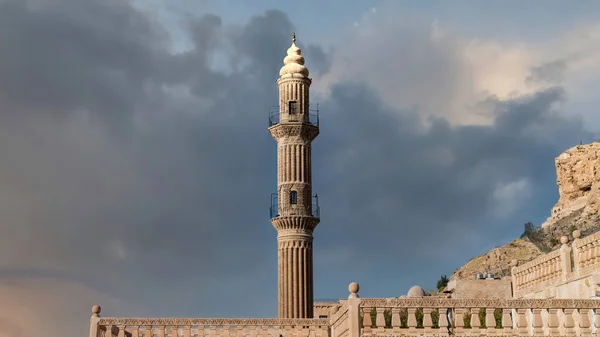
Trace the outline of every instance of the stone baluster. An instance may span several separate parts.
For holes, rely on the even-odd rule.
[[[147,325],[145,326],[144,337],[153,337],[152,331],[152,327],[151,325]]]
[[[548,323],[547,323],[549,330],[549,335],[552,336],[559,336],[560,331],[559,326],[558,309],[554,308],[550,308],[552,309],[548,309]]]
[[[117,337],[125,337],[125,326],[124,324],[120,324],[119,326],[118,324],[118,332]]]
[[[600,334],[600,309],[593,309],[594,314],[594,318],[593,323],[596,330],[595,333],[596,335]]]
[[[264,324],[261,328],[261,337],[268,337],[269,335],[269,327],[265,325]],[[198,337],[204,337],[203,335],[199,335]]]
[[[563,309],[564,316],[563,317],[564,336],[566,337],[575,336],[574,322],[573,315],[574,309],[568,308],[570,309]]]
[[[474,335],[479,335],[481,332],[481,322],[479,316],[479,312],[480,308],[470,308],[470,316],[471,334]]]
[[[203,337],[205,336],[204,325],[200,324],[198,325],[197,326],[197,337]],[[186,331],[187,331],[187,327],[185,327],[184,330],[184,337],[189,337],[185,335]],[[191,327],[190,328],[191,330]]]
[[[131,332],[131,337],[139,337],[139,327],[138,325],[134,325],[133,327],[132,325]]]
[[[532,310],[532,323],[534,337],[535,336],[544,334],[543,327],[543,323],[541,315],[542,309],[536,308],[530,310]]]
[[[578,325],[580,329],[580,336],[583,337],[591,336],[591,324],[589,314],[590,316],[590,310],[586,308],[582,308],[584,309],[579,309],[579,320]]]
[[[254,326],[249,326],[248,329],[249,331],[248,336],[251,337],[257,337],[257,333],[256,328],[258,327]]]
[[[433,324],[431,316],[433,309],[431,308],[423,308],[423,325],[424,331],[427,335],[431,333],[433,328],[432,326]]]
[[[169,329],[169,337],[178,337],[178,330],[179,326],[177,325],[171,325]]]
[[[485,309],[486,314],[485,317],[485,322],[487,331],[486,332],[488,336],[494,336],[496,333],[496,323],[494,314],[495,310],[494,308],[489,308],[489,307]]]
[[[517,309],[517,320],[516,318],[518,332],[519,336],[528,336],[529,332],[528,325],[526,317],[528,309],[524,309],[521,308]]]
[[[454,319],[453,325],[454,329],[454,334],[458,334],[463,333],[465,328],[464,321],[464,313],[466,309],[462,308],[455,308],[454,310],[454,314],[453,321]]]
[[[580,242],[581,233],[579,230],[575,230],[572,234],[574,238],[573,242],[571,246],[572,246],[573,261],[575,269],[576,270],[581,267],[580,262],[582,258]]]
[[[328,337],[329,335],[329,326],[322,326],[320,330],[321,332],[321,336],[324,337]]]
[[[449,334],[449,324],[447,315],[448,313],[446,308],[440,308],[438,309],[439,315],[438,323],[439,327],[439,336],[448,336]]]
[[[292,327],[288,325],[287,324],[284,328],[284,337],[292,337],[293,335]]]
[[[210,325],[209,327],[209,331],[208,336],[211,337],[216,337],[216,326],[214,325]],[[229,326],[226,327],[229,329]]]
[[[165,327],[166,326],[162,325],[158,327],[158,337],[165,337]]]
[[[363,314],[363,329],[370,331],[370,330],[372,326],[371,312],[371,308],[362,308]]]
[[[401,327],[400,312],[400,308],[392,308],[392,318],[391,322],[392,328],[396,329]]]
[[[377,328],[381,330],[385,328],[385,321],[384,314],[385,308],[376,308],[376,328]]]
[[[112,332],[112,327],[114,326],[110,325],[105,325],[104,328],[105,328],[104,331],[104,337],[113,337]]]
[[[408,320],[407,325],[409,329],[414,331],[415,330],[417,326],[416,313],[416,308],[409,308],[407,309],[408,313]]]
[[[542,277],[540,281],[546,281],[549,277],[549,272],[548,268],[549,262],[548,260],[546,261],[544,261],[541,266],[542,272]]]
[[[511,312],[512,310],[508,308],[502,308],[502,331],[503,335],[508,335],[512,334],[513,330],[513,324],[511,316]]]
[[[589,257],[589,248],[588,244],[584,244],[581,248],[582,249],[582,253],[581,255],[582,257],[580,261],[581,266],[583,267],[587,266],[587,262]]]

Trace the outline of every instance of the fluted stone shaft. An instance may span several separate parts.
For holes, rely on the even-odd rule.
[[[309,88],[311,83],[300,49],[295,46],[295,38],[286,58],[277,83],[279,87],[279,122],[268,129],[277,142],[278,188],[278,215],[270,220],[277,231],[278,247],[278,318],[313,318],[313,275],[312,252],[313,231],[319,222],[319,217],[313,217],[311,143],[319,133],[318,125],[311,124],[309,112]]]

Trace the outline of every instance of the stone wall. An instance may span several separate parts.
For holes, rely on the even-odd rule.
[[[467,299],[471,298],[492,299],[508,299],[512,298],[512,282],[510,277],[506,278],[498,279],[476,279],[454,280],[448,282],[447,291],[451,293],[451,298],[456,299]]]

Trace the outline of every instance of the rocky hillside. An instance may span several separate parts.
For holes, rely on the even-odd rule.
[[[550,217],[540,226],[531,225],[522,237],[472,259],[466,264],[454,272],[450,279],[457,279],[474,278],[476,273],[489,271],[498,276],[510,275],[510,261],[516,259],[521,264],[547,252],[558,248],[560,244],[559,238],[565,234],[572,240],[571,232],[578,228],[584,236],[600,230],[600,141],[585,145],[579,145],[564,152],[555,159],[559,192],[559,199],[556,205],[552,208]]]

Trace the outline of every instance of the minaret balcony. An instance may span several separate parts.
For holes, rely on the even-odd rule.
[[[303,122],[316,127],[319,127],[319,111],[318,104],[316,104],[316,109],[312,109],[309,106],[308,123],[304,118],[304,114],[291,114],[287,117],[287,121],[292,123],[297,122]],[[288,114],[289,112],[285,111],[281,111],[279,106],[274,106],[269,109],[269,127],[276,125],[280,123],[280,118],[281,114]]]
[[[309,215],[316,218],[320,218],[320,207],[318,201],[318,193],[311,197],[312,200],[311,207],[299,205],[300,204],[293,204],[280,207],[279,206],[277,193],[273,193],[271,196],[270,219],[272,219],[280,216],[280,211],[285,211],[285,215]]]

